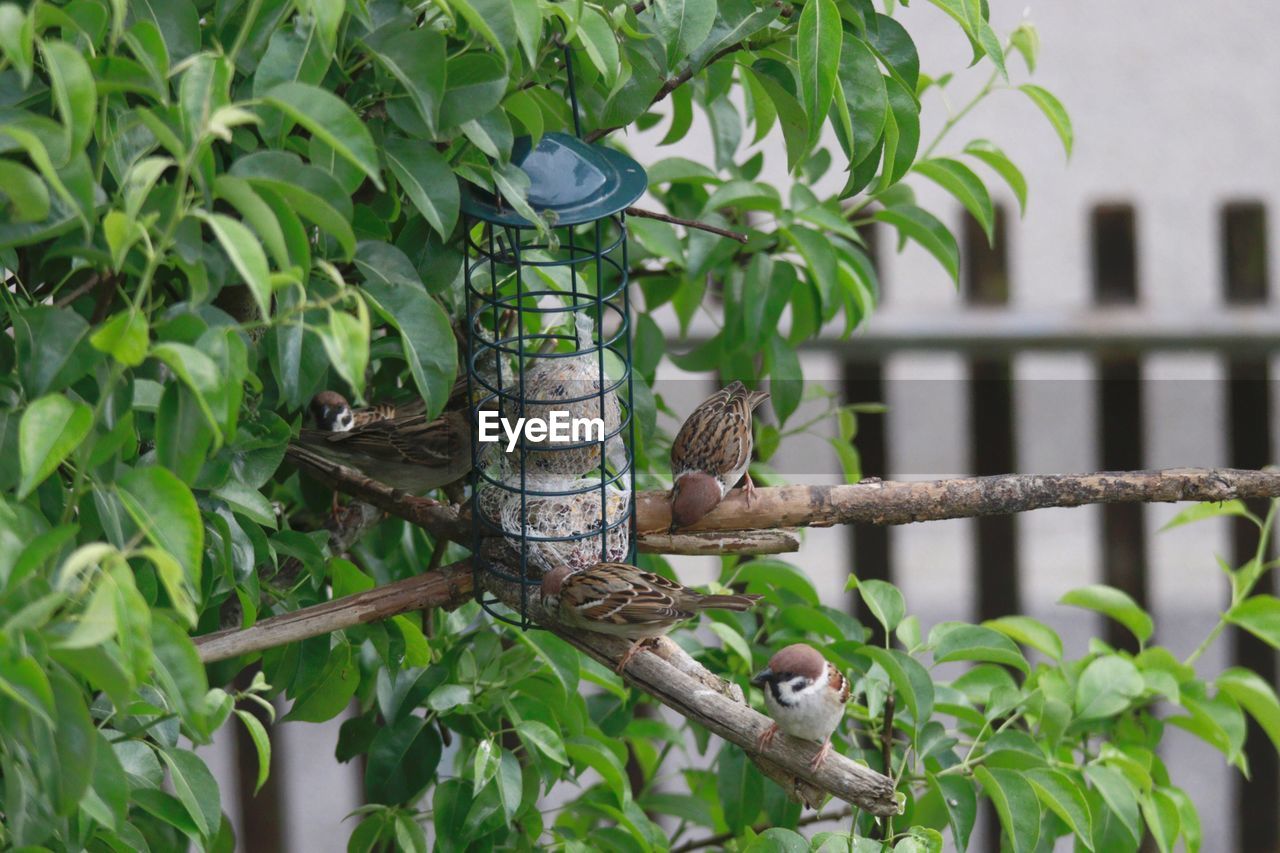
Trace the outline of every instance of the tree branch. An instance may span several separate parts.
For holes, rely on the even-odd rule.
[[[747,751],[769,776],[782,781],[789,794],[816,806],[823,791],[879,815],[897,813],[892,780],[834,752],[814,771],[808,767],[819,745],[783,736],[775,738],[763,751],[757,751],[757,739],[771,721],[745,704],[739,686],[714,676],[667,638],[660,638],[647,652],[634,656],[623,677],[670,708]],[[242,631],[222,631],[194,639],[202,663],[210,663],[376,621],[413,610],[434,607],[453,609],[470,599],[473,590],[470,561],[462,561],[424,575],[272,618]],[[529,614],[577,648],[613,670],[631,646],[628,640],[607,635],[571,630],[555,625],[555,614],[544,607],[539,589],[529,596]],[[499,597],[511,602],[516,585],[488,584]]]
[[[701,230],[734,240],[745,245],[749,239],[747,235],[704,222],[673,216],[665,213],[634,207],[630,207],[625,210],[626,215],[652,219],[695,229]]]
[[[942,519],[1013,514],[1048,507],[1074,507],[1090,504],[1188,501],[1217,502],[1231,499],[1280,498],[1280,471],[1259,471],[1223,468],[1181,468],[1150,471],[1104,472],[1073,475],[1007,475],[912,482],[879,481],[837,486],[790,486],[758,488],[749,508],[741,490],[732,490],[722,503],[697,524],[680,532],[686,535],[713,531],[850,524],[895,525]],[[637,525],[641,541],[671,525],[668,493],[648,490],[637,499]]]
[[[194,638],[200,660],[207,664],[356,626],[386,619],[406,612],[436,607],[453,610],[470,600],[473,588],[470,560],[449,564],[435,571],[289,613],[269,618],[243,630],[229,629]]]

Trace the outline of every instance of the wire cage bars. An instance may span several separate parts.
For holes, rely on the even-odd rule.
[[[646,189],[644,170],[622,154],[553,132],[534,145],[518,141],[513,159],[529,176],[528,202],[543,221],[536,224],[516,212],[502,197],[469,185],[464,193],[463,212],[466,241],[465,285],[468,304],[468,381],[472,418],[474,588],[479,602],[493,616],[526,629],[533,624],[529,612],[530,591],[551,568],[566,564],[577,571],[601,561],[631,560],[635,551],[634,434],[630,305],[627,284],[627,231],[624,210]],[[505,584],[507,606],[492,590]]]

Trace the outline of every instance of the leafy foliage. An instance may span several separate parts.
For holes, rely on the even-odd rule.
[[[869,1],[660,0],[632,5],[483,0],[406,4],[393,0],[114,0],[110,3],[0,2],[0,366],[0,844],[65,849],[231,849],[233,840],[215,780],[194,750],[234,716],[257,748],[264,783],[272,744],[251,708],[283,695],[290,720],[325,721],[357,702],[335,749],[339,762],[366,756],[365,800],[349,849],[427,849],[427,822],[456,829],[433,838],[439,850],[477,846],[651,849],[697,831],[734,834],[741,849],[803,849],[798,810],[733,747],[704,762],[709,735],[639,712],[647,700],[550,635],[497,633],[470,605],[454,613],[404,616],[204,668],[189,637],[391,582],[446,556],[424,531],[386,520],[344,560],[331,553],[320,521],[330,497],[280,463],[307,399],[321,388],[340,387],[359,400],[418,396],[439,412],[459,369],[454,331],[462,311],[458,179],[494,187],[522,207],[522,174],[509,163],[515,137],[571,129],[562,46],[571,48],[584,129],[666,126],[664,145],[677,146],[701,111],[714,134],[713,164],[673,156],[648,164],[653,194],[671,213],[744,231],[746,244],[652,220],[632,220],[638,375],[648,384],[668,343],[649,313],[671,304],[683,328],[714,294],[723,309],[720,334],[671,360],[684,369],[772,379],[779,425],[760,428],[761,476],[780,440],[813,426],[794,422],[804,378],[795,347],[841,319],[847,334],[875,307],[877,281],[858,228],[878,220],[930,251],[955,279],[957,242],[936,215],[916,205],[908,177],[942,185],[991,233],[993,208],[983,169],[1002,179],[1024,207],[1028,190],[1019,169],[989,140],[934,156],[961,118],[996,90],[1022,91],[1071,150],[1071,125],[1060,103],[1041,86],[1008,83],[1010,49],[1033,71],[1038,40],[1026,24],[1001,41],[983,3],[933,0],[958,26],[988,82],[923,145],[919,111],[952,75],[927,76],[908,31]],[[1097,644],[1083,660],[1065,661],[1053,630],[1026,617],[922,630],[897,589],[867,580],[858,590],[894,644],[873,645],[857,620],[820,603],[811,582],[791,565],[774,560],[726,561],[721,581],[766,594],[772,606],[757,613],[710,617],[721,648],[678,636],[709,667],[743,682],[771,646],[802,637],[824,642],[858,687],[838,748],[878,765],[889,697],[896,703],[890,771],[900,779],[906,809],[887,832],[857,818],[860,850],[874,829],[901,849],[938,849],[943,831],[964,848],[981,798],[994,802],[1013,849],[1071,833],[1092,850],[1134,848],[1145,827],[1159,846],[1199,844],[1195,810],[1159,763],[1157,700],[1182,709],[1167,721],[1197,734],[1241,766],[1245,713],[1277,738],[1280,715],[1272,688],[1244,670],[1207,682],[1155,645],[1134,656]],[[1225,619],[1276,643],[1276,600],[1249,594],[1266,566],[1259,560],[1231,573],[1235,600]],[[1116,592],[1093,588],[1070,597],[1151,639],[1151,619]],[[857,479],[856,408],[830,405],[846,477]],[[762,140],[777,131],[794,184],[786,193],[762,180]],[[559,813],[543,814],[539,798],[561,780],[584,785]],[[665,437],[647,429],[644,461],[657,478]],[[835,169],[843,189],[825,198],[809,188]],[[952,679],[934,668],[947,661],[973,665]],[[848,843],[830,832],[811,840],[816,849]],[[254,667],[244,691],[218,688]]]

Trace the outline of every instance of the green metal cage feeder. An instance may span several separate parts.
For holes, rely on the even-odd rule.
[[[564,563],[580,569],[600,561],[632,560],[635,548],[631,323],[628,293],[626,209],[645,192],[648,180],[641,166],[619,152],[582,142],[569,50],[565,54],[576,135],[546,133],[533,145],[527,137],[516,141],[511,160],[529,176],[528,203],[544,222],[535,223],[517,213],[501,196],[472,185],[464,187],[462,206],[466,243],[465,282],[468,303],[467,374],[472,411],[472,504],[475,595],[494,617],[528,629],[532,623],[528,610],[529,594],[546,571]],[[513,443],[495,419],[515,425],[521,417],[563,427],[559,436],[524,433]],[[518,608],[507,606],[489,592],[492,581],[518,588]],[[499,437],[498,442],[481,442],[482,418]]]

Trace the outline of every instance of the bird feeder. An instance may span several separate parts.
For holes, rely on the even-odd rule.
[[[529,628],[528,595],[557,564],[583,569],[599,561],[631,560],[635,545],[634,434],[630,305],[628,297],[626,209],[645,192],[648,180],[640,165],[619,152],[582,141],[570,54],[566,49],[567,86],[577,135],[546,133],[534,142],[527,137],[516,140],[511,161],[528,176],[527,202],[540,222],[519,213],[500,193],[471,184],[463,188],[462,210],[466,241],[465,286],[468,303],[467,366],[472,418],[472,495],[474,588],[481,605],[498,619]],[[510,608],[490,593],[504,583]],[[517,427],[522,417],[526,428],[514,438],[506,429]],[[539,422],[555,432],[542,433]]]

